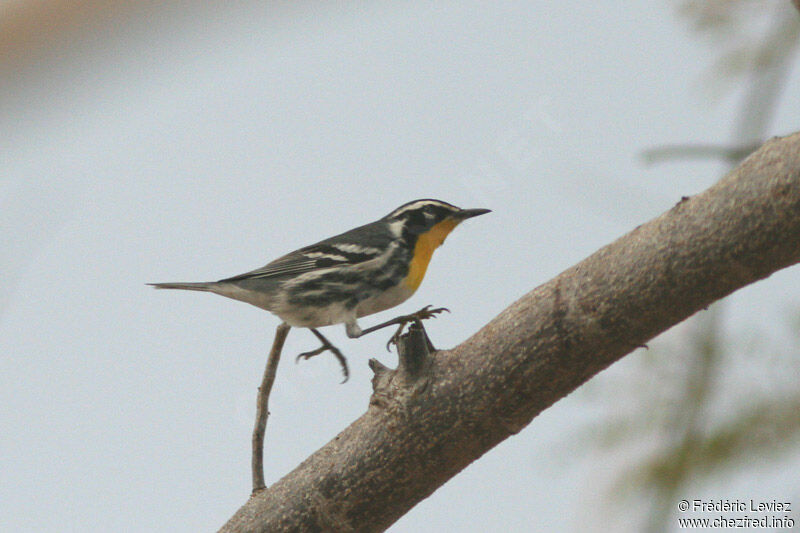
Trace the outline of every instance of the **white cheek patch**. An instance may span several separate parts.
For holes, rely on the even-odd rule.
[[[402,231],[405,223],[401,220],[397,220],[389,223],[389,228],[391,232],[395,237],[399,237],[402,235]]]

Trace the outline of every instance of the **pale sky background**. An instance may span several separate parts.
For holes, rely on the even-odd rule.
[[[716,181],[726,169],[723,163],[688,161],[644,167],[640,151],[668,143],[729,141],[742,94],[709,92],[709,68],[721,52],[693,33],[672,2],[419,2],[412,5],[379,1],[357,5],[275,2],[149,7],[68,33],[23,62],[7,62],[0,73],[0,505],[1,531],[211,531],[221,526],[250,495],[250,443],[256,390],[278,319],[254,307],[208,294],[154,291],[145,282],[213,280],[251,270],[288,251],[378,218],[408,200],[430,197],[494,212],[459,226],[435,256],[420,291],[400,308],[360,321],[364,327],[432,303],[453,312],[427,324],[435,345],[448,348],[462,341],[521,295],[628,231]],[[577,392],[545,412],[520,434],[501,444],[408,513],[390,531],[577,531],[634,530],[635,508],[607,506],[606,491],[620,462],[575,439],[583,427],[631,397],[603,397]],[[304,330],[291,330],[273,391],[265,454],[267,484],[279,479],[365,411],[371,390],[370,356],[394,366],[397,356],[385,352],[386,333],[349,341],[340,326],[323,331],[349,358],[352,379],[343,386],[337,362],[328,355],[294,365],[294,354],[317,347],[316,339]],[[795,267],[733,295],[724,310],[725,328],[736,339],[765,339],[784,352],[792,351],[789,315],[800,307],[800,270]],[[800,507],[800,453],[795,451],[778,464],[765,464],[698,486],[684,497],[786,499]],[[788,369],[755,355],[744,375],[731,381],[742,395],[786,385]],[[769,134],[783,134],[800,129],[800,73],[793,69]],[[592,381],[624,376],[632,356]],[[0,29],[13,3],[0,4]]]

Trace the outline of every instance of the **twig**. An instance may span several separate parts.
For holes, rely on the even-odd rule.
[[[277,327],[273,345],[269,354],[261,384],[258,390],[256,418],[252,439],[252,478],[254,494],[266,488],[265,485],[263,465],[263,453],[264,435],[269,414],[268,405],[269,398],[274,381],[282,349],[290,328],[288,324],[282,323]]]
[[[649,165],[666,161],[680,159],[711,159],[715,158],[725,160],[732,163],[737,163],[761,146],[761,142],[737,146],[730,146],[707,144],[680,144],[655,147],[642,151],[641,155],[645,163]]]

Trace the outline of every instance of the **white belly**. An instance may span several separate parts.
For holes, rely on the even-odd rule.
[[[356,309],[356,316],[358,318],[376,313],[396,306],[405,301],[413,295],[414,291],[401,282],[400,284],[372,298],[367,299],[359,303]]]
[[[333,303],[323,307],[296,306],[290,305],[279,305],[270,310],[289,325],[295,327],[302,327],[315,328],[338,324],[352,321],[355,317],[354,310],[348,309],[341,303]]]

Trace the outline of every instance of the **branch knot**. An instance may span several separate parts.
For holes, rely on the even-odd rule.
[[[392,404],[398,404],[403,405],[407,399],[418,394],[426,389],[429,381],[432,362],[429,340],[423,326],[416,321],[409,328],[407,332],[399,337],[397,342],[398,356],[399,361],[397,369],[390,369],[375,359],[370,359],[369,365],[374,374],[372,381],[373,393],[369,404],[384,408]]]

